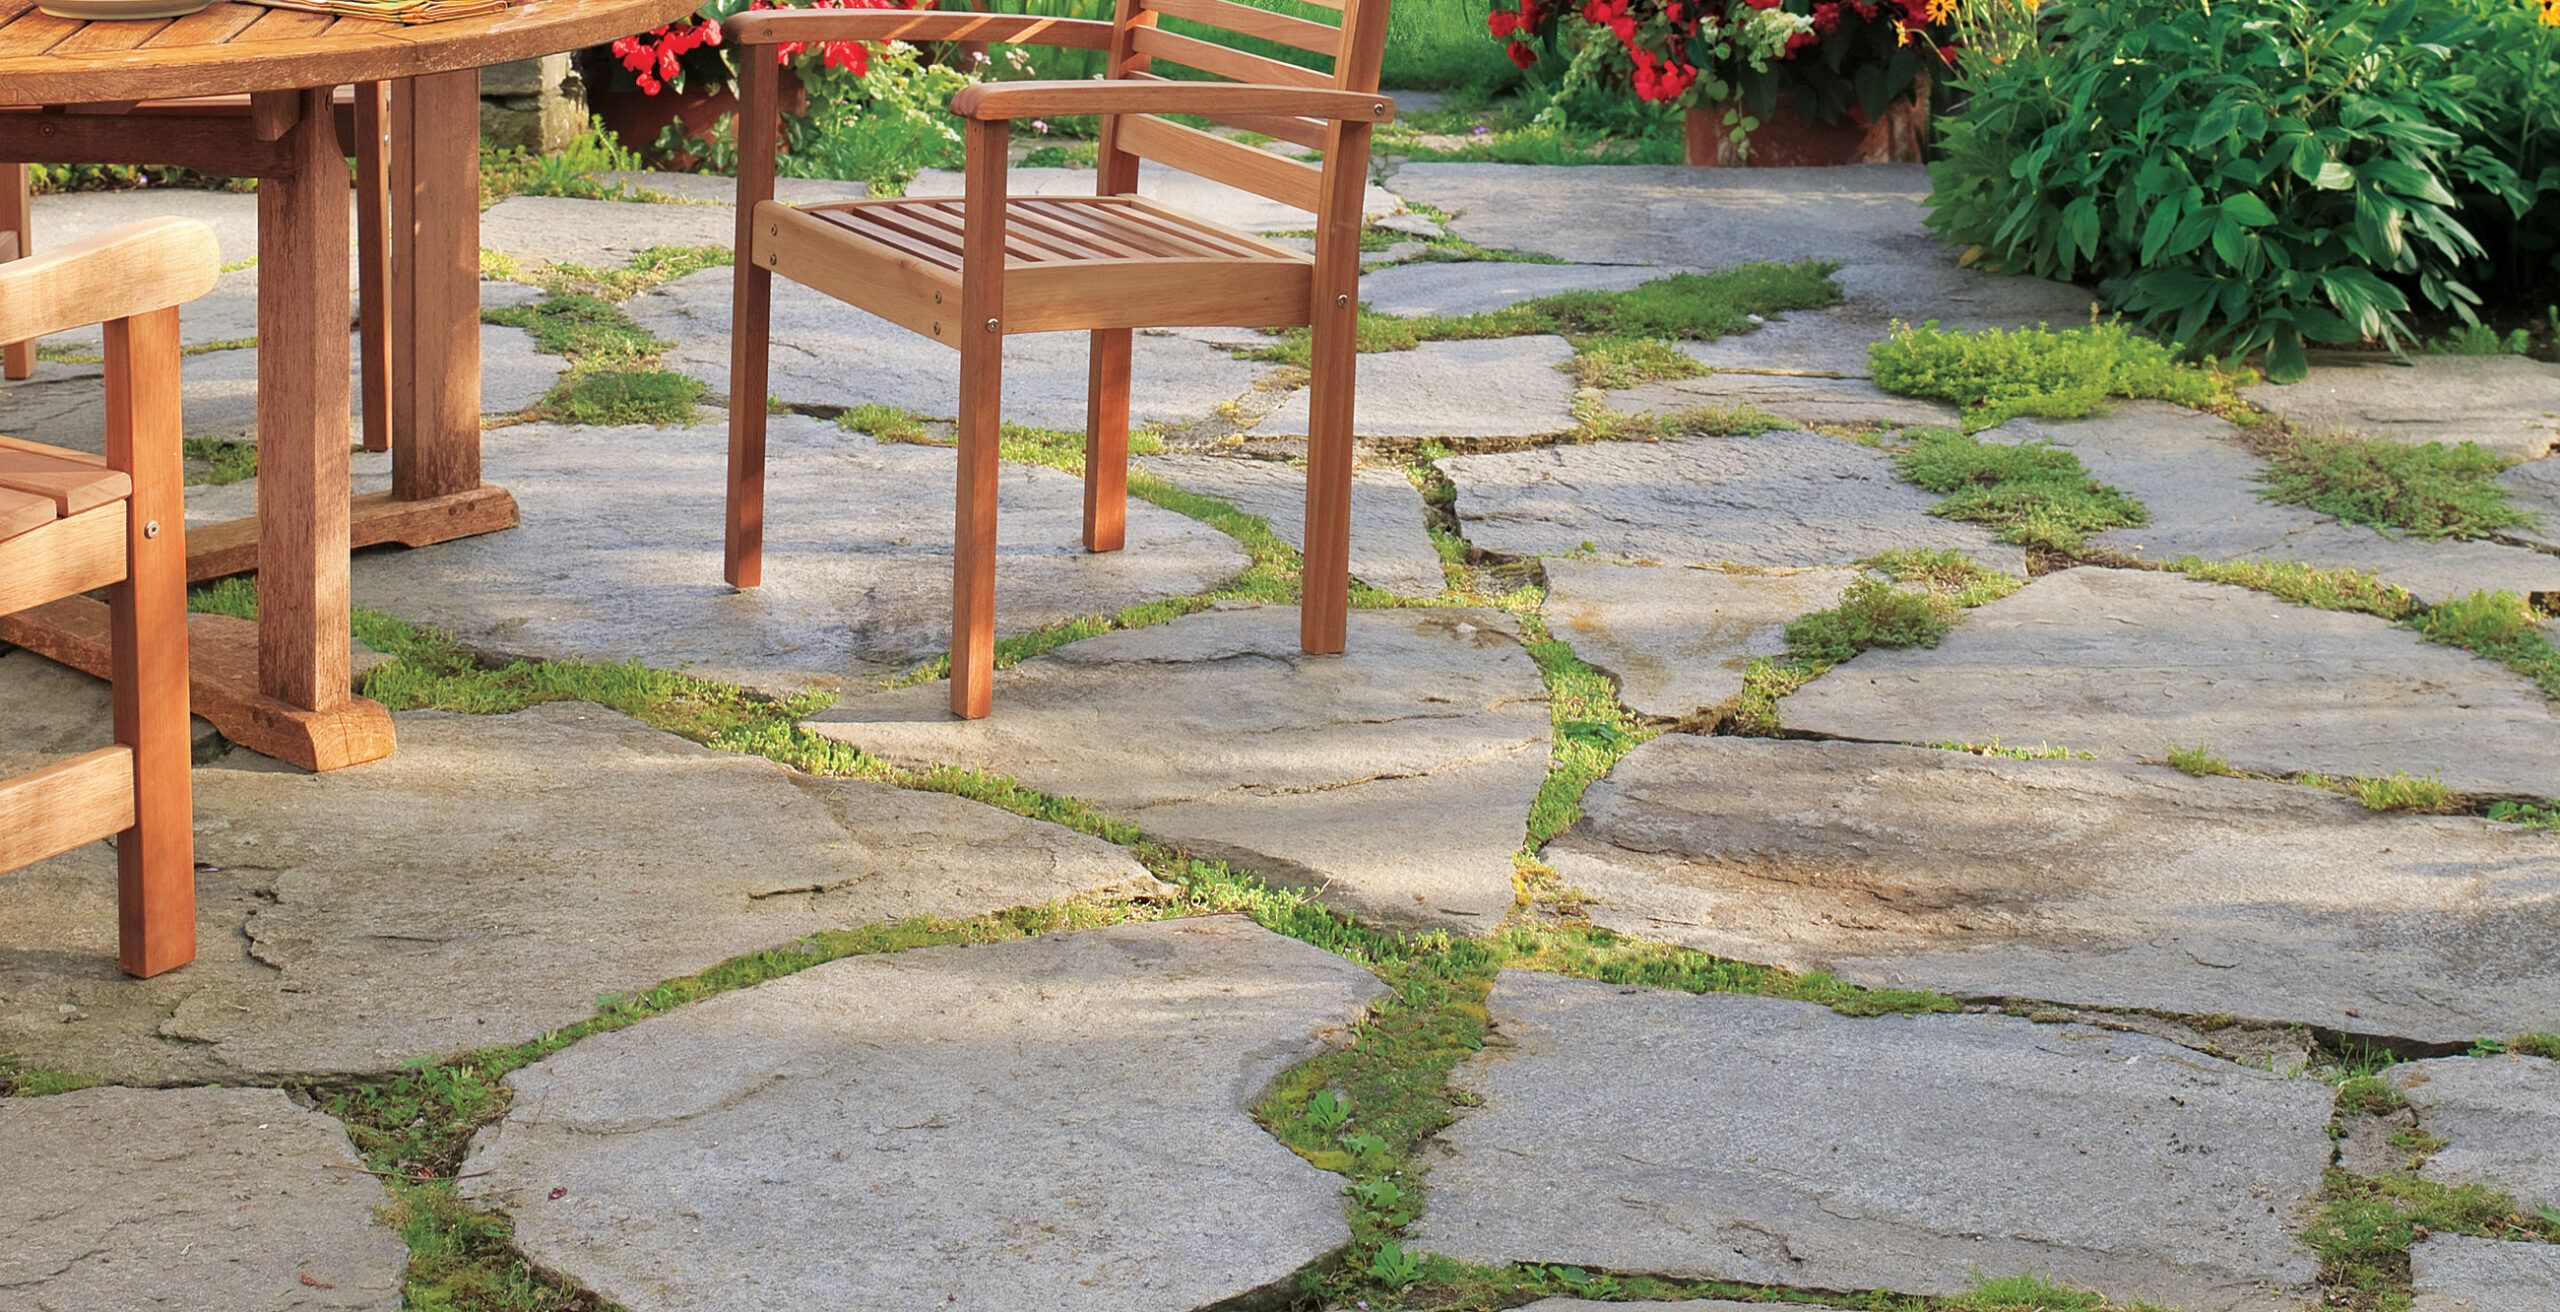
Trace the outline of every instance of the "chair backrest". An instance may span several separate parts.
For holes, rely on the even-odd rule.
[[[1107,77],[1162,80],[1151,65],[1171,64],[1230,81],[1363,92],[1377,91],[1390,0],[1307,0],[1308,4],[1338,12],[1338,24],[1293,16],[1231,0],[1117,0]],[[1105,121],[1097,167],[1104,193],[1133,190],[1137,159],[1145,159],[1313,212],[1323,209],[1323,169],[1153,115],[1121,115]],[[1313,118],[1218,117],[1219,122],[1322,152],[1330,159],[1346,146],[1344,127]],[[1161,26],[1162,18],[1177,18],[1224,34],[1257,37],[1328,59],[1330,72],[1278,59]],[[1358,124],[1354,141],[1361,158],[1351,163],[1365,170],[1368,124]]]

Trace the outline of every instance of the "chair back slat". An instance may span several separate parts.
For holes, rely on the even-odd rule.
[[[1389,0],[1308,0],[1342,15],[1340,26],[1231,0],[1119,0],[1114,19],[1117,28],[1108,75],[1115,78],[1162,80],[1150,66],[1159,61],[1231,81],[1311,88],[1376,91]],[[1134,178],[1134,156],[1313,212],[1323,209],[1322,168],[1154,116],[1131,115],[1106,125],[1101,172],[1106,191],[1125,184],[1113,180]],[[1336,141],[1336,126],[1323,120],[1289,117],[1211,117],[1222,126],[1248,130],[1323,153]],[[1330,72],[1225,45],[1204,35],[1166,30],[1161,19],[1185,20],[1218,33],[1262,39],[1332,61]]]

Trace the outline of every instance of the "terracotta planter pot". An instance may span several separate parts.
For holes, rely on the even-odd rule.
[[[1909,98],[1898,99],[1883,117],[1863,124],[1847,119],[1828,125],[1810,123],[1784,102],[1748,135],[1748,158],[1741,156],[1723,119],[1725,104],[1689,108],[1684,121],[1685,159],[1690,166],[1784,167],[1916,162],[1924,158],[1928,118],[1928,84],[1924,77]]]
[[[635,89],[612,90],[602,78],[589,82],[588,101],[592,111],[627,149],[638,151],[654,163],[679,170],[690,169],[698,162],[681,150],[661,155],[655,144],[669,124],[680,124],[686,135],[705,137],[724,115],[734,112],[738,103],[733,89],[706,90],[696,86],[683,91],[664,90],[653,96]],[[780,106],[785,116],[806,112],[808,96],[795,70],[784,68],[779,87]]]

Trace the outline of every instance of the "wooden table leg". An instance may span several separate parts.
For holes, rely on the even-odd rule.
[[[30,170],[27,165],[0,163],[0,232],[11,232],[17,236],[16,255],[22,257],[34,254],[31,230],[31,191]],[[11,380],[32,378],[36,365],[35,342],[27,341],[0,345],[0,374]]]
[[[358,244],[361,321],[363,447],[370,452],[392,449],[393,344],[390,318],[391,246],[388,207],[391,173],[388,145],[390,82],[360,83],[354,87],[356,205],[360,236]]]

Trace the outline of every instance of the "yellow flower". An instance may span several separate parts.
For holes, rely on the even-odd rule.
[[[2560,0],[2540,0],[2540,8],[2539,19],[2542,25],[2553,27],[2560,27]]]
[[[1895,26],[1897,33],[1897,46],[1908,46],[1912,40],[1913,32],[1899,20],[1895,20]]]
[[[1926,13],[1929,20],[1934,23],[1945,23],[1954,13],[1956,6],[1956,0],[1928,0]],[[2560,3],[2560,0],[2543,0],[2547,8],[2554,3]]]

